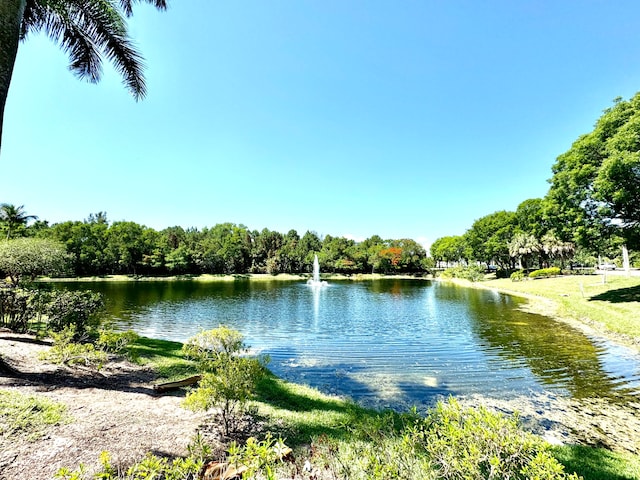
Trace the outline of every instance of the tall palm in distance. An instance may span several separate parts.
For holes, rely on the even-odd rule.
[[[70,69],[80,78],[95,83],[101,79],[103,57],[107,58],[122,76],[125,85],[137,101],[146,94],[145,80],[142,71],[142,58],[133,46],[129,38],[125,18],[131,16],[133,11],[133,4],[143,1],[152,5],[161,10],[167,9],[166,0],[0,0],[0,149],[5,107],[19,44],[28,34],[43,31],[70,56]]]
[[[24,205],[19,206],[17,207],[11,204],[4,203],[0,205],[0,223],[6,230],[6,239],[8,240],[22,227],[26,226],[29,220],[36,220],[38,217],[34,215],[27,215],[24,209]]]

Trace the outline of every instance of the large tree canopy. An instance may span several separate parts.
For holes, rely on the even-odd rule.
[[[640,210],[640,94],[636,94],[630,101],[616,99],[613,107],[605,110],[592,132],[582,136],[574,142],[570,150],[559,156],[554,164],[550,190],[547,197],[549,213],[558,220],[559,232],[564,240],[571,236],[582,245],[597,245],[614,232],[621,235],[632,246],[639,246]]]
[[[20,40],[24,40],[29,32],[43,31],[70,56],[70,69],[79,77],[96,83],[101,77],[103,55],[111,62],[122,76],[125,85],[136,99],[143,97],[146,91],[140,54],[135,50],[129,38],[125,17],[132,15],[132,4],[142,0],[1,0],[0,4],[0,142],[1,142],[4,111],[10,83]],[[143,0],[160,9],[166,9],[166,0]]]

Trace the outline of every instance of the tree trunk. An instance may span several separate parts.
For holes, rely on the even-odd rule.
[[[4,117],[4,112],[10,84],[16,58],[20,36],[20,29],[26,5],[26,0],[2,0],[0,3],[0,150],[2,139],[2,128]]]

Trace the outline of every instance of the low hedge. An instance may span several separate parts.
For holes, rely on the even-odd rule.
[[[546,268],[533,271],[528,274],[529,278],[546,278],[561,275],[561,269],[558,267],[549,267],[551,268]]]

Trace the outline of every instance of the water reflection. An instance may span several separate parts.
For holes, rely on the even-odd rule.
[[[554,321],[550,318],[525,312],[516,308],[523,300],[492,292],[455,287],[444,289],[438,289],[438,297],[444,301],[456,300],[468,306],[473,320],[471,327],[481,340],[484,347],[492,349],[496,354],[514,364],[525,363],[528,368],[546,387],[567,389],[573,398],[595,397],[622,398],[633,393],[635,389],[628,387],[628,380],[604,369],[603,358],[607,352],[606,346],[589,338],[582,332],[565,323]],[[633,377],[634,372],[631,368],[626,374]],[[637,391],[637,376],[635,382]]]
[[[478,393],[501,396],[551,389],[577,397],[635,395],[640,388],[639,357],[594,341],[567,325],[518,310],[524,300],[492,292],[423,281],[396,280],[361,282],[333,282],[325,289],[311,289],[301,282],[238,282],[115,282],[56,285],[55,288],[89,288],[105,294],[109,315],[123,328],[133,328],[145,335],[174,340],[184,341],[202,328],[212,328],[224,323],[241,330],[252,347],[270,355],[274,372],[287,379],[312,385],[334,393],[346,394],[376,406],[386,406],[427,402],[436,395]]]

